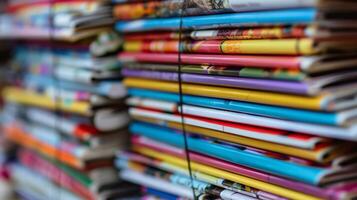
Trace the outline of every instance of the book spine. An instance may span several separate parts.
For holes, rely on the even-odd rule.
[[[203,64],[199,65],[181,65],[181,73],[201,74],[214,75],[220,76],[243,77],[269,79],[284,80],[297,81],[302,82],[306,78],[305,74],[297,70],[272,69],[251,68],[247,67],[234,67],[226,66],[210,65]],[[129,69],[142,70],[153,71],[178,72],[178,65],[169,65],[134,63],[126,63],[123,67],[123,69]]]
[[[147,41],[128,41],[124,43],[124,50],[128,52],[150,52],[173,53],[177,53],[181,50],[182,52],[191,53],[218,54],[259,54],[292,55],[309,55],[317,53],[317,51],[314,47],[314,42],[310,39],[281,39],[277,40],[213,40],[191,41],[182,42],[180,45],[178,41],[165,41],[161,40]]]
[[[185,15],[199,15],[211,13],[220,13],[233,11],[236,12],[252,11],[267,10],[290,8],[315,7],[317,1],[311,0],[294,0],[290,1],[278,0],[269,1],[259,0],[229,0],[225,1],[209,0],[204,1],[202,0],[191,0],[187,1],[187,6],[184,11],[183,11]],[[184,1],[181,0],[177,1],[178,0],[172,1],[149,1],[140,3],[122,4],[114,6],[113,13],[114,17],[121,20],[130,20],[144,18],[164,17],[168,17],[179,16],[182,11]]]
[[[300,9],[290,9],[275,11],[246,12],[238,13],[233,13],[214,15],[208,15],[188,17],[184,17],[182,20],[182,26],[180,26],[181,21],[179,17],[160,19],[148,19],[129,21],[120,21],[116,23],[115,27],[117,31],[126,33],[130,32],[134,32],[158,30],[177,30],[181,27],[184,29],[205,29],[214,28],[237,27],[252,25],[256,26],[269,25],[293,25],[300,24],[305,25],[312,22],[316,19],[317,11],[312,8],[304,8]]]
[[[43,108],[54,109],[57,107],[64,110],[65,111],[74,112],[79,114],[88,115],[90,111],[89,104],[86,102],[79,102],[67,101],[63,100],[59,103],[58,104],[50,97],[49,96],[27,91],[13,87],[14,88],[7,88],[4,92],[4,97],[7,101],[20,103],[23,104],[41,107]]]
[[[291,0],[287,1],[283,0],[271,0],[267,1],[263,0],[229,0],[225,5],[226,8],[229,8],[237,12],[247,11],[258,10],[268,10],[275,9],[290,8],[309,7],[313,7],[317,5],[317,1],[315,0]]]
[[[181,75],[182,81],[186,83],[194,83],[212,85],[235,87],[239,88],[252,89],[256,89],[264,91],[268,91],[283,92],[295,94],[307,95],[308,91],[308,86],[304,83],[296,82],[292,82],[286,83],[282,81],[276,80],[267,80],[248,78],[224,77],[220,77],[218,80],[217,77],[213,76],[194,74],[185,74],[187,73]],[[154,79],[161,80],[170,81],[174,81],[178,80],[178,73],[169,72],[165,72],[147,71],[139,70],[123,69],[122,72],[124,76],[129,77],[134,77]]]
[[[198,85],[188,84],[182,84],[182,89],[184,94],[217,98],[221,98],[233,100],[240,100],[253,103],[260,103],[273,105],[284,106],[295,108],[302,108],[316,110],[321,110],[321,101],[324,96],[310,97],[306,97],[294,95],[289,95],[270,92],[247,90],[232,88],[225,88],[221,87],[209,86],[202,87]],[[173,92],[177,93],[179,89],[176,83],[165,82],[152,80],[147,80],[135,78],[125,78],[124,83],[127,87],[145,89],[157,90],[165,92]]]
[[[295,25],[293,26],[279,27],[249,28],[243,27],[239,28],[235,28],[211,30],[193,30],[195,31],[181,33],[181,38],[187,39],[200,40],[237,40],[260,39],[272,39],[295,38],[301,38],[310,36],[307,31],[313,28],[299,25]],[[124,41],[147,40],[178,40],[180,36],[178,32],[174,31],[168,31],[164,32],[146,32],[145,34],[141,33],[133,33],[124,35]]]
[[[181,56],[181,64],[191,64],[200,65],[204,64],[211,65],[225,65],[233,67],[241,67],[243,66],[253,68],[276,69],[281,69],[300,70],[301,63],[302,61],[301,57],[291,56],[284,56],[252,55],[241,55],[209,54],[194,54],[182,53]],[[178,53],[156,53],[140,52],[136,53],[130,52],[123,52],[118,55],[118,58],[123,62],[144,62],[163,63],[178,64]]]
[[[239,40],[256,39],[270,39],[293,38],[301,38],[307,36],[305,32],[306,31],[304,26],[290,26],[286,27],[262,28],[249,28],[229,29],[207,30],[198,30],[190,32],[190,38],[196,40],[222,40],[227,39],[234,40],[241,39]]]

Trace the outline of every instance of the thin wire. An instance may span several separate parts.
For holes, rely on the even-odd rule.
[[[179,36],[179,44],[178,49],[179,47],[178,60],[178,73],[179,93],[179,101],[178,105],[181,110],[180,114],[181,118],[181,122],[182,130],[184,137],[185,150],[185,154],[188,165],[189,174],[191,182],[191,187],[194,199],[198,199],[197,198],[195,194],[195,190],[193,182],[194,182],[194,178],[192,172],[188,142],[188,138],[187,140],[188,135],[185,128],[185,124],[184,119],[185,121],[183,110],[183,100],[182,79],[181,77],[182,73],[181,66],[182,62],[181,57],[182,52],[181,45],[183,38],[182,39],[183,33],[182,35],[183,27],[183,17],[187,7],[187,1],[183,0],[183,3],[181,9],[180,15]]]

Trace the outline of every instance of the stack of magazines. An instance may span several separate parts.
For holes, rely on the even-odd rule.
[[[180,0],[130,2],[120,1],[114,6],[113,13],[117,20],[115,28],[124,38],[123,51],[118,54],[129,95],[127,102],[130,114],[134,121],[130,124],[132,151],[120,151],[115,164],[121,169],[120,178],[142,185],[148,197],[170,199],[182,198],[219,199],[352,199],[357,193],[356,153],[357,129],[357,103],[356,99],[357,89],[357,50],[357,3],[353,1],[327,0],[293,0],[289,1],[277,0],[262,1],[258,0],[226,0],[222,1]]]
[[[74,41],[83,38],[96,35],[98,33],[107,30],[111,30],[111,26],[113,22],[111,15],[111,11],[112,9],[109,3],[104,0],[20,0],[9,0],[5,9],[5,12],[0,15],[0,37],[17,39],[19,38],[32,39],[53,38]]]
[[[105,200],[135,196],[137,195],[137,186],[119,179],[114,163],[115,154],[118,148],[126,148],[128,141],[127,126],[129,119],[123,99],[126,95],[126,91],[121,81],[120,70],[115,54],[120,46],[120,38],[113,32],[105,31],[108,27],[101,17],[102,6],[94,1],[61,1],[38,1],[28,4],[14,1],[15,6],[10,6],[10,17],[17,20],[15,24],[16,30],[24,30],[23,35],[16,35],[20,32],[14,32],[14,53],[11,66],[16,71],[10,85],[3,90],[3,97],[5,101],[3,125],[6,137],[18,145],[17,161],[10,166],[11,177],[14,183],[15,192],[24,199],[49,199],[53,200],[100,199]],[[58,16],[58,21],[66,25],[77,27],[77,16],[79,24],[83,25],[83,31],[94,31],[91,26],[84,26],[88,22],[101,24],[103,30],[92,36],[85,34],[79,38],[73,35],[58,36],[57,32],[68,30],[64,27],[53,26],[52,19],[56,22]],[[30,26],[39,32],[28,31],[36,35],[27,35],[26,31]],[[49,9],[54,9],[57,13],[47,13]],[[72,43],[62,41],[77,41]],[[6,38],[13,37],[7,34]],[[108,11],[106,16],[111,15]]]

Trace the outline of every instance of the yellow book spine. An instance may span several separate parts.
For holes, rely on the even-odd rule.
[[[314,45],[314,41],[311,39],[305,38],[303,39],[272,39],[250,40],[212,40],[190,41],[184,41],[179,45],[179,41],[175,40],[170,41],[164,40],[142,41],[128,41],[124,43],[124,50],[130,52],[142,52],[146,51],[153,52],[178,52],[180,45],[184,52],[205,53],[222,54],[265,54],[288,55],[310,55],[318,52]]]
[[[48,96],[37,94],[34,92],[29,91],[22,89],[14,87],[9,87],[4,89],[3,94],[4,98],[6,101],[15,102],[21,104],[29,105],[34,106],[40,107],[53,110],[57,108],[57,109],[61,109],[63,111],[76,113],[84,115],[89,115],[90,113],[90,107],[88,103],[86,102],[76,102],[70,101],[60,100],[57,102],[52,98]]]
[[[321,110],[321,103],[323,99],[322,95],[314,97],[309,97],[277,93],[233,88],[228,88],[212,86],[205,85],[205,86],[198,85],[192,84],[182,84],[182,92],[185,94],[210,97],[227,99],[250,102],[282,106],[315,110]],[[135,78],[126,78],[123,83],[128,87],[132,87],[155,90],[179,93],[179,83],[175,82],[156,81],[154,80]]]
[[[263,191],[270,192],[277,195],[291,199],[317,200],[321,198],[316,197],[285,188],[265,182],[237,174],[222,170],[218,169],[205,165],[195,162],[190,161],[190,166],[192,170],[199,171],[203,173],[214,176],[219,177],[235,182],[255,188]],[[161,160],[165,162],[173,163],[173,164],[188,168],[188,164],[186,160],[156,151],[148,148],[138,147],[135,146],[133,149],[141,154]]]
[[[276,39],[274,40],[228,40],[224,41],[221,45],[221,49],[222,53],[231,54],[265,54],[269,51],[269,54],[275,54],[298,55],[296,54],[310,55],[318,52],[314,49],[314,44],[313,40],[309,39]]]

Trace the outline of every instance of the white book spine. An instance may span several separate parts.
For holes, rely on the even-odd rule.
[[[228,5],[225,6],[228,7],[237,12],[256,10],[268,10],[275,9],[294,8],[310,7],[314,7],[319,3],[315,0],[288,0],[290,1],[284,0],[229,0]]]

